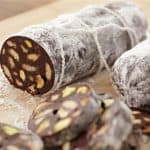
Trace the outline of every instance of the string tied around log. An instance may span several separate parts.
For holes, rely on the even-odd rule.
[[[108,64],[105,58],[100,44],[98,40],[98,34],[96,30],[98,28],[92,28],[92,29],[80,19],[79,18],[75,16],[78,21],[79,21],[81,25],[83,25],[85,29],[79,29],[85,32],[90,32],[93,36],[95,43],[96,44],[99,55],[99,63],[100,65],[100,60],[102,60],[102,62],[99,68],[100,71],[104,66],[108,72],[111,78],[112,74],[112,73],[111,69]],[[123,30],[128,32],[128,35],[130,39],[131,45],[131,47],[135,46],[138,42],[137,36],[138,37],[135,31],[129,27],[129,26],[123,17],[115,12],[110,10],[111,9],[105,8],[104,9],[120,20],[124,27]],[[54,88],[54,90],[58,89],[61,86],[64,75],[65,67],[65,58],[64,54],[63,43],[61,42],[61,38],[59,34],[55,28],[55,26],[53,31],[56,37],[58,43],[60,47],[61,63],[61,71],[60,76],[58,80],[58,82]],[[75,29],[68,29],[71,30],[77,30]]]

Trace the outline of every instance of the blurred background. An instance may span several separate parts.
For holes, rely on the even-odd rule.
[[[54,18],[61,14],[74,12],[79,10],[84,7],[90,4],[96,4],[100,5],[109,2],[120,1],[118,0],[0,0],[0,46],[2,41],[8,36],[19,31],[25,27],[31,25],[38,24],[49,21]],[[139,6],[144,12],[150,24],[150,0],[121,0],[123,1],[127,1],[132,2]]]
[[[40,7],[47,4],[50,4],[57,1],[64,1],[62,0],[0,0],[0,21],[9,17],[15,16],[16,15],[20,13],[21,13],[31,10],[35,8]],[[129,0],[127,1],[132,1],[140,5],[141,5],[142,8],[147,7],[149,7],[150,5],[150,0]],[[101,2],[112,1],[117,1],[115,0],[99,0],[100,4]],[[85,3],[83,2],[87,0],[85,0],[80,0],[82,4],[83,3]],[[75,1],[77,0],[68,0],[68,2]],[[95,0],[88,0],[92,2],[92,1],[94,2]]]
[[[22,13],[29,10],[39,7],[45,4],[49,4],[57,0],[0,0],[0,20],[2,20],[9,17],[16,15],[20,13]]]

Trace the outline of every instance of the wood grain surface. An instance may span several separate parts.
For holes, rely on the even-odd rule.
[[[27,1],[23,0],[0,0],[0,20],[2,20],[12,16],[14,16],[23,12],[33,9],[37,7],[39,7],[45,4],[49,4],[54,1],[57,1],[55,0],[29,0],[31,1],[25,0]]]
[[[29,2],[23,1],[25,2],[20,2],[23,0],[1,0],[0,3],[0,15],[2,19],[3,14],[4,10],[6,13],[6,7],[8,10],[14,11],[15,16],[19,12],[23,11],[23,13],[13,17],[11,17],[0,22],[0,44],[1,46],[3,40],[4,40],[10,35],[15,33],[19,31],[26,26],[45,22],[50,20],[61,14],[77,11],[82,8],[90,4],[94,4],[99,5],[105,3],[109,1],[103,0],[58,0],[52,3],[48,4],[48,0],[30,0]],[[12,106],[18,105],[21,106],[21,110],[16,108],[18,108],[18,106],[14,108],[16,110],[14,110],[10,107],[5,108],[6,102],[2,103],[3,99],[1,99],[0,104],[0,121],[6,123],[16,125],[16,126],[25,128],[24,126],[24,122],[27,122],[30,114],[34,108],[35,106],[35,101],[31,100],[33,101],[29,104],[34,106],[30,107],[25,107],[25,102],[21,100],[21,103],[19,100],[14,102],[10,101]],[[94,76],[87,80],[91,83],[98,93],[104,92],[108,92],[114,94],[112,95],[116,95],[115,91],[112,87],[111,81],[107,71],[104,71]],[[131,3],[131,1],[138,5],[145,13],[150,23],[150,0],[129,0]],[[43,4],[47,4],[39,8],[37,8],[33,10],[31,10],[31,8],[36,7],[43,5]],[[14,5],[13,1],[18,1],[19,5]],[[9,2],[12,1],[12,5],[8,7],[8,2]],[[13,13],[8,13],[9,15],[13,15]],[[21,114],[22,110],[24,112],[22,116]],[[30,9],[30,11],[29,11],[24,12],[24,11]],[[38,4],[38,1],[42,2]],[[110,1],[114,1],[116,0],[112,0]],[[31,4],[30,6],[28,5]]]

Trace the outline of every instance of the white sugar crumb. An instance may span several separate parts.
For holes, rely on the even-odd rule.
[[[12,100],[7,100],[5,99],[1,105],[0,103],[0,110],[1,122],[10,124],[15,126],[19,128],[27,129],[27,121],[29,117],[30,113],[29,110],[28,110],[14,101]],[[1,102],[1,98],[0,100]]]
[[[9,124],[17,127],[23,129],[27,130],[27,125],[29,117],[36,106],[37,102],[39,98],[37,97],[34,98],[27,93],[20,90],[16,89],[11,85],[10,84],[4,76],[1,69],[0,70],[0,118],[1,118],[0,122]]]

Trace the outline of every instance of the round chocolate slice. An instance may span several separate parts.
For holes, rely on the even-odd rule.
[[[94,92],[90,88],[89,86],[83,84],[81,85],[75,85],[69,86],[52,94],[50,98],[46,101],[40,103],[35,110],[32,115],[29,121],[28,127],[34,132],[38,134],[44,140],[46,148],[47,147],[51,147],[61,145],[67,141],[69,141],[75,138],[88,128],[93,121],[97,116],[99,112],[100,106],[100,101],[98,102]]]
[[[53,65],[48,55],[42,47],[36,42],[26,37],[20,36],[15,36],[6,40],[2,47],[1,56],[1,64],[3,72],[10,82],[10,83],[16,87],[28,92],[33,95],[43,94],[47,92],[52,88],[54,81],[54,70]]]
[[[36,135],[24,132],[19,129],[6,124],[0,123],[0,149],[5,150],[42,150],[43,148],[43,144],[39,137],[36,136]]]

